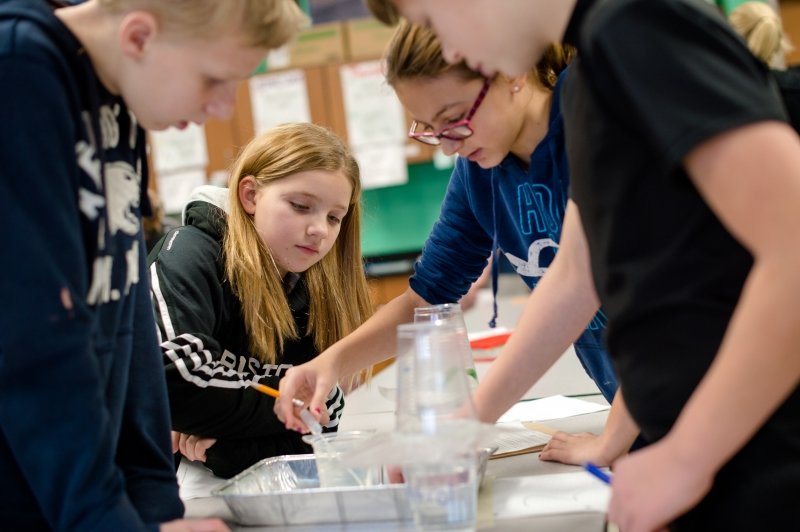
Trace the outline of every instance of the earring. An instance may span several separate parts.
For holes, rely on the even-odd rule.
[[[515,84],[516,85],[513,85],[511,89],[513,93],[518,93],[521,89],[521,87],[520,86]]]

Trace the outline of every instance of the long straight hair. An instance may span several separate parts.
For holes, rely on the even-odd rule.
[[[360,206],[361,186],[358,165],[349,150],[337,136],[325,128],[307,123],[282,125],[254,138],[242,151],[233,166],[229,186],[229,212],[223,246],[225,274],[233,292],[240,301],[252,353],[266,363],[274,364],[288,339],[297,339],[302,334],[313,335],[315,348],[320,352],[354,330],[371,315],[372,309],[362,261],[360,237]],[[307,331],[297,331],[279,273],[269,250],[257,233],[252,215],[248,214],[240,203],[238,191],[240,179],[252,175],[259,189],[279,179],[291,179],[293,174],[312,170],[339,172],[350,180],[352,188],[348,211],[342,220],[339,234],[330,251],[319,261],[302,274],[309,291],[309,318]]]

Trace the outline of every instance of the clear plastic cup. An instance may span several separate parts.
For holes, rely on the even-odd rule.
[[[459,304],[455,303],[442,304],[424,307],[418,307],[414,309],[414,322],[417,323],[443,321],[451,325],[455,328],[458,338],[454,345],[459,351],[463,359],[463,364],[466,374],[470,377],[467,381],[472,392],[478,385],[477,372],[474,363],[473,353],[469,341],[468,334],[462,310]]]
[[[475,452],[452,456],[449,460],[436,463],[424,463],[406,466],[403,471],[407,488],[407,492],[416,527],[420,530],[475,530],[477,522],[477,509],[478,487]]]
[[[456,418],[476,418],[471,398],[467,375],[463,370],[463,360],[459,345],[460,341],[459,331],[451,323],[438,320],[433,321],[399,325],[397,329],[397,355],[396,430],[400,432],[438,434],[442,432],[442,424]]]
[[[397,365],[398,373],[396,435],[399,440],[408,442],[410,447],[420,451],[413,456],[405,456],[402,465],[410,506],[417,528],[423,530],[471,530],[475,528],[477,509],[477,452],[480,426],[476,418],[464,365],[463,353],[460,349],[460,332],[452,322],[441,320],[430,320],[397,326]]]
[[[304,435],[302,440],[311,445],[313,449],[321,488],[334,488],[352,486],[365,486],[378,485],[382,483],[382,466],[366,467],[349,467],[341,460],[346,454],[352,452],[365,444],[365,442],[375,435],[371,432],[363,431],[351,431],[347,432],[332,432],[319,435]]]

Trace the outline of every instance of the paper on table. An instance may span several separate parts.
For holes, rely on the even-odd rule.
[[[493,512],[496,519],[507,519],[531,516],[586,512],[606,513],[610,496],[610,488],[585,472],[569,473],[495,479],[493,486]]]
[[[607,410],[609,405],[599,404],[583,400],[557,395],[536,400],[519,402],[513,406],[498,419],[498,423],[514,421],[537,421],[561,418]]]
[[[551,435],[546,433],[531,429],[518,422],[513,422],[509,423],[500,423],[495,426],[499,429],[493,443],[499,448],[491,455],[490,459],[499,458],[521,454],[540,451],[550,439]]]

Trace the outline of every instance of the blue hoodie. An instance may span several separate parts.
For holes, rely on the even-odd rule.
[[[158,523],[182,517],[169,439],[169,422],[166,389],[150,299],[140,214],[146,207],[145,135],[120,98],[108,93],[98,79],[84,49],[43,0],[0,0],[0,241],[7,250],[0,264],[0,528],[15,530],[156,530]]]
[[[564,127],[559,105],[559,91],[568,69],[562,73],[554,90],[550,113],[548,132],[532,153],[526,170],[514,155],[510,154],[496,167],[485,169],[463,158],[458,158],[445,197],[440,214],[425,244],[410,281],[413,290],[431,304],[458,301],[483,271],[488,257],[498,250],[503,253],[529,287],[533,289],[550,264],[557,250],[569,189],[569,173],[564,141]],[[604,347],[603,335],[606,319],[601,310],[583,334],[574,343],[576,353],[585,369],[609,403],[617,388],[615,373]]]

